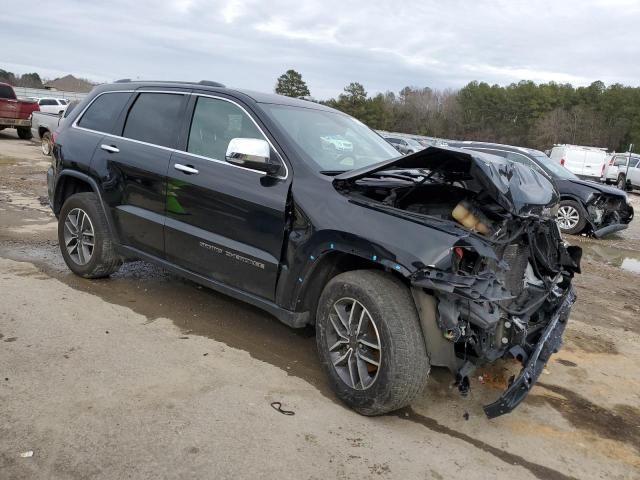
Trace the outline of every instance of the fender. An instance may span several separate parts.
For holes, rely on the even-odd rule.
[[[383,247],[353,236],[344,232],[332,231],[318,232],[311,238],[306,238],[294,231],[289,235],[287,253],[282,266],[276,290],[276,303],[282,307],[297,311],[307,310],[310,306],[309,301],[314,305],[325,284],[325,280],[346,269],[375,268],[389,270],[408,280],[410,276],[416,269],[407,259],[399,260],[394,253]]]
[[[99,202],[107,220],[108,227],[113,240],[116,245],[120,244],[114,224],[112,216],[109,210],[105,206],[98,184],[93,178],[83,173],[67,169],[63,169],[58,175],[55,185],[54,198],[54,211],[57,215],[62,207],[60,196],[62,192],[60,187],[62,183],[60,180],[65,176],[74,177],[87,183],[91,188],[94,193],[98,196]]]

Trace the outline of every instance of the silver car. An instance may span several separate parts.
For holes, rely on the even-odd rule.
[[[603,167],[601,177],[602,182],[610,184],[616,184],[621,190],[627,190],[640,189],[640,155],[631,154],[631,156],[627,153],[612,154]]]

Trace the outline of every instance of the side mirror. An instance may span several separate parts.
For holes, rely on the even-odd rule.
[[[270,155],[270,147],[267,141],[262,139],[246,138],[233,138],[229,143],[226,153],[226,161],[232,164],[264,172],[270,175],[274,175],[278,173],[280,169],[280,164],[271,160]]]

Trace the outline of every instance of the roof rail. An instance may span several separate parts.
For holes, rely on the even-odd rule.
[[[126,83],[131,82],[131,79],[129,78],[123,78],[125,79],[120,79],[115,81],[114,83]]]
[[[198,82],[198,84],[206,86],[217,87],[225,88],[225,85],[221,83],[213,81],[206,80],[202,80]]]

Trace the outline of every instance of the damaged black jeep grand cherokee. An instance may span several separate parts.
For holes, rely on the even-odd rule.
[[[524,368],[498,400],[484,409],[489,418],[509,412],[524,399],[552,353],[558,349],[575,295],[570,281],[579,268],[581,249],[564,245],[554,221],[559,195],[546,177],[529,168],[492,155],[450,148],[430,148],[401,158],[386,141],[355,119],[327,107],[302,100],[229,89],[214,83],[123,82],[97,87],[70,115],[55,136],[53,163],[48,173],[49,200],[59,220],[59,241],[63,257],[72,272],[87,278],[106,277],[128,259],[145,259],[209,287],[262,308],[292,327],[315,325],[319,358],[339,398],[364,415],[379,415],[408,405],[425,386],[431,365],[449,367],[464,391],[474,367],[508,357],[519,359]]]

